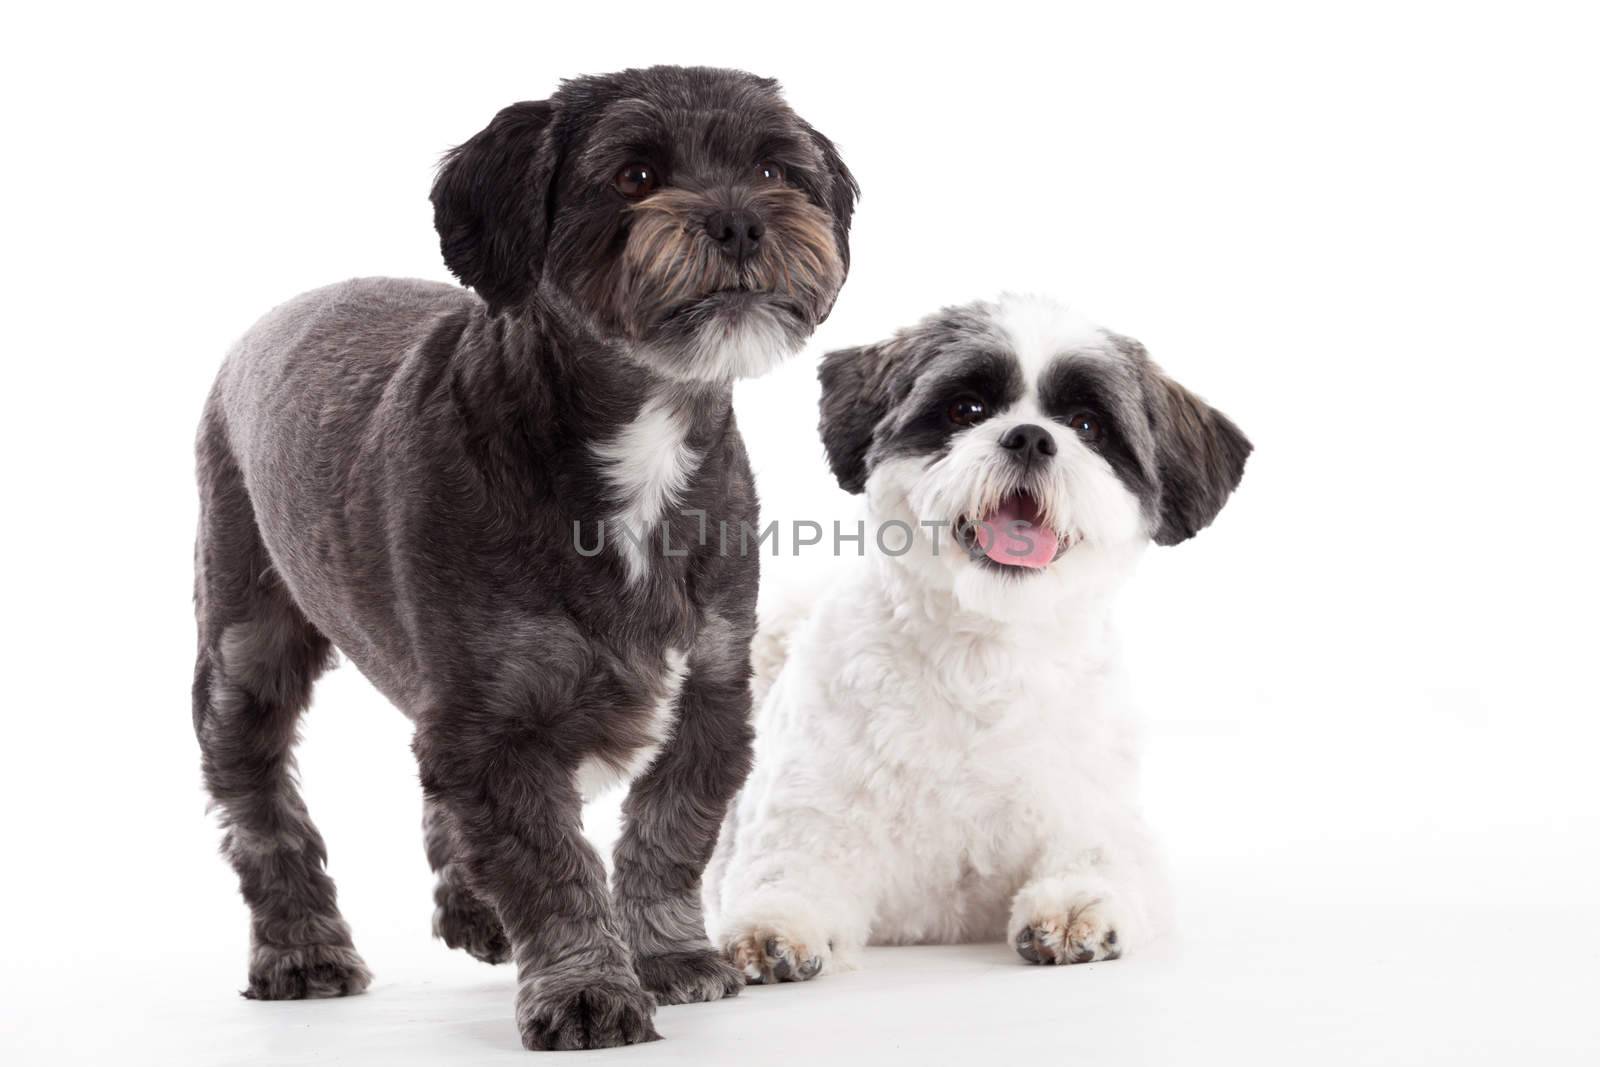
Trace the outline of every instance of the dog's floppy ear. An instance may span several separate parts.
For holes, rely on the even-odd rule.
[[[1212,522],[1239,483],[1253,446],[1236,425],[1226,416],[1165,375],[1153,362],[1144,362],[1146,409],[1154,436],[1156,465],[1160,486],[1159,522],[1152,537],[1158,545],[1174,545],[1189,539]]]
[[[486,128],[446,154],[430,194],[445,264],[463,283],[477,290],[493,314],[528,297],[541,272],[550,211],[549,202],[556,155],[551,131],[555,108],[550,101],[516,103],[500,111]]]
[[[835,238],[842,265],[847,275],[850,263],[848,237],[854,210],[860,191],[857,181],[842,160],[833,142],[807,124],[806,128],[821,154],[830,182],[826,200],[834,221]]]
[[[873,442],[875,428],[887,412],[888,398],[883,379],[887,345],[879,344],[830,352],[824,356],[818,373],[822,385],[819,429],[830,467],[841,487],[852,494],[864,491],[867,477],[867,454]]]

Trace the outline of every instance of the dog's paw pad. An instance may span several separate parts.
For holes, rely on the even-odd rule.
[[[1121,956],[1121,943],[1118,933],[1107,912],[1097,900],[1066,910],[1065,914],[1034,916],[1017,931],[1013,939],[1013,945],[1020,956],[1029,963],[1049,965],[1083,963],[1114,960]]]
[[[827,948],[825,944],[813,948],[805,941],[793,938],[775,930],[760,929],[747,932],[729,942],[726,953],[729,960],[749,984],[806,981],[819,975],[826,964]]]

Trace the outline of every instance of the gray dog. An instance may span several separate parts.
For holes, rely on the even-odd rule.
[[[445,262],[474,291],[407,280],[358,280],[305,294],[271,311],[232,350],[212,391],[198,436],[197,660],[193,706],[204,772],[253,921],[247,997],[274,999],[355,994],[370,982],[324,868],[325,848],[297,790],[291,759],[297,721],[336,647],[414,721],[429,861],[438,875],[434,932],[454,948],[518,966],[517,1023],[526,1048],[604,1047],[654,1039],[654,1005],[732,996],[743,982],[706,940],[698,886],[725,810],[750,768],[749,651],[758,578],[756,556],[726,553],[703,536],[705,520],[756,523],[751,471],[731,411],[732,380],[761,372],[798,348],[829,312],[848,269],[847,234],[858,189],[831,144],[783,104],[775,82],[728,70],[655,68],[569,81],[548,101],[514,104],[446,158],[431,194]],[[610,892],[601,859],[580,834],[582,796],[608,783],[632,778]],[[601,551],[578,550],[580,523],[610,535]]]

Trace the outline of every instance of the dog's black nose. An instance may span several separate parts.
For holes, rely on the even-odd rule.
[[[999,439],[1000,447],[1019,453],[1019,458],[1031,460],[1034,455],[1049,457],[1056,454],[1057,448],[1054,438],[1047,429],[1036,424],[1023,424],[1011,428]]]
[[[727,255],[739,260],[743,260],[755,254],[764,233],[764,223],[754,212],[740,209],[713,212],[706,219],[706,230]]]

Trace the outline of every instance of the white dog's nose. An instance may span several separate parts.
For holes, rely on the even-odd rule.
[[[1048,457],[1057,454],[1057,445],[1049,430],[1037,424],[1022,424],[1012,428],[1003,435],[998,442],[1001,447],[1018,454],[1019,459],[1030,460],[1036,456]]]

